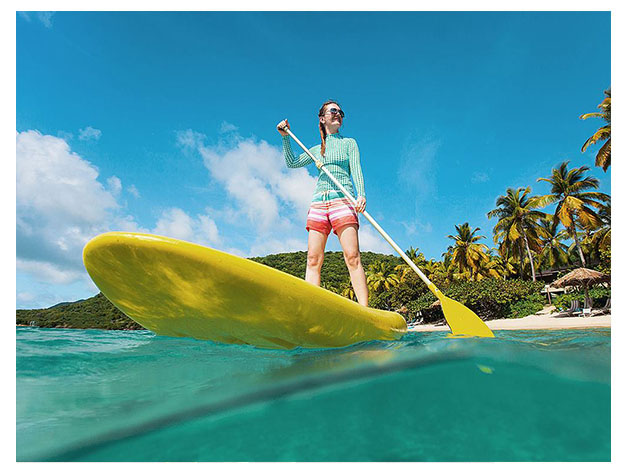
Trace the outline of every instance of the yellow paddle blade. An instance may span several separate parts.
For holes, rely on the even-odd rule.
[[[439,299],[442,306],[442,310],[453,335],[475,336],[482,337],[494,337],[493,333],[487,325],[471,310],[462,304],[452,299],[445,296],[439,290],[436,295]]]

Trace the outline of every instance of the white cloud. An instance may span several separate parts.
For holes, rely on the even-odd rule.
[[[38,20],[47,28],[52,28],[53,24],[52,19],[54,15],[54,12],[46,11],[42,11],[38,12],[34,12]],[[31,21],[31,16],[28,12],[21,11],[17,13],[21,16],[20,17],[29,22]]]
[[[109,190],[112,194],[113,195],[117,197],[120,193],[122,190],[122,185],[121,181],[118,177],[114,176],[111,176],[111,177],[107,179],[107,183]]]
[[[481,172],[475,171],[471,176],[471,182],[474,183],[483,183],[489,181],[489,175],[483,172]]]
[[[224,120],[221,124],[220,129],[220,133],[224,133],[222,134],[234,132],[238,130],[238,127]]]
[[[39,280],[43,282],[47,282],[55,284],[68,284],[77,280],[84,276],[84,273],[76,269],[62,268],[62,267],[49,262],[25,260],[17,258],[16,263],[16,267],[18,271],[22,271],[30,274],[34,276]]]
[[[127,189],[128,192],[136,198],[140,198],[140,194],[138,190],[135,185],[130,185]]]
[[[192,218],[179,208],[173,208],[163,212],[161,217],[160,217],[154,230],[155,234],[171,237],[183,240],[192,241],[194,232],[193,229]]]
[[[139,226],[132,215],[127,215],[123,216],[117,216],[113,217],[112,221],[108,225],[108,230],[113,231],[122,231],[131,232],[146,233],[150,233],[149,229]]]
[[[62,139],[31,130],[16,134],[16,247],[17,269],[35,276],[39,280],[54,283],[67,283],[81,278],[88,279],[82,264],[82,249],[89,239],[103,232],[111,230],[139,230],[132,216],[123,216],[114,194],[119,181],[115,176],[109,179],[109,191],[98,179],[98,170],[89,162],[70,150],[68,144]]]
[[[37,12],[37,17],[46,28],[52,28],[53,24],[52,23],[52,19],[54,15],[54,12],[46,11],[40,11],[42,12]]]
[[[301,239],[295,238],[283,239],[271,238],[257,243],[252,246],[248,254],[251,257],[262,257],[271,254],[285,253],[307,250],[307,237],[306,235]]]
[[[401,222],[405,230],[408,235],[414,235],[419,231],[422,233],[429,233],[433,231],[433,228],[430,222],[423,223],[419,221],[415,220],[412,222]]]
[[[90,140],[99,140],[102,134],[101,130],[88,126],[83,129],[79,129],[79,140],[85,141]]]
[[[90,279],[80,279],[72,283],[52,284],[41,279],[34,278],[29,274],[22,272],[18,272],[17,276],[17,287],[21,289],[16,292],[16,302],[17,308],[46,308],[61,302],[69,302],[95,295],[99,292],[98,288],[93,283]]]
[[[432,227],[431,223],[426,223],[422,224],[421,222],[420,227],[423,232],[425,232],[429,233],[433,231],[433,227]]]
[[[188,149],[195,150],[199,148],[203,143],[206,136],[202,134],[189,129],[184,131],[179,131],[176,133],[177,143],[180,146],[184,149]]]
[[[56,298],[55,294],[49,291],[35,292],[30,291],[22,292],[16,292],[16,308],[21,309],[42,308],[46,308],[60,302],[60,299]]]
[[[201,236],[206,236],[206,241],[210,243],[220,243],[220,238],[217,226],[214,220],[205,215],[198,215],[198,221],[199,223],[198,228]]]
[[[16,297],[17,301],[23,304],[25,304],[30,302],[34,302],[37,297],[37,295],[33,293],[29,292],[17,292]]]
[[[98,170],[87,161],[71,151],[67,143],[59,138],[42,134],[37,131],[28,131],[17,134],[16,196],[18,209],[21,207],[40,215],[49,222],[50,218],[61,219],[66,223],[81,225],[102,222],[109,210],[117,207],[114,197],[97,181]],[[21,217],[26,217],[28,213],[20,213]]]
[[[228,247],[222,247],[220,250],[227,253],[237,256],[245,258],[248,257],[253,257],[252,255],[238,248],[232,247],[230,247],[226,246]]]
[[[281,149],[266,142],[236,137],[229,145],[207,146],[203,144],[204,135],[189,130],[178,134],[179,144],[185,147],[195,147],[202,156],[206,167],[214,178],[223,186],[231,198],[238,213],[243,213],[260,235],[276,231],[284,232],[293,226],[292,221],[298,218],[300,226],[307,212],[315,184],[315,178],[308,173],[306,169],[287,169]]]
[[[374,228],[369,225],[365,225],[363,218],[360,218],[359,239],[359,243],[360,251],[368,251],[389,254],[394,252],[392,248]]]
[[[66,141],[67,143],[70,139],[71,141],[74,137],[72,133],[60,130],[57,133],[57,137],[58,137]]]
[[[409,137],[406,141],[401,153],[401,161],[397,172],[399,183],[415,197],[415,204],[418,207],[422,201],[433,195],[436,191],[434,165],[436,156],[440,147],[439,141],[427,136],[421,138]]]
[[[172,208],[164,210],[155,227],[152,232],[156,234],[210,246],[214,246],[220,243],[220,237],[216,223],[208,215],[199,215],[195,218],[193,218],[179,208]]]

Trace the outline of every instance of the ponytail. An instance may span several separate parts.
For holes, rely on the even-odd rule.
[[[322,123],[319,123],[319,126],[321,138],[321,152],[320,150],[321,156],[325,157],[324,156],[326,147],[326,130]]]

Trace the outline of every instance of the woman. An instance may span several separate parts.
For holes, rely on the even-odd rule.
[[[364,270],[361,263],[358,238],[359,221],[357,215],[365,210],[366,200],[358,147],[356,141],[352,138],[344,137],[338,133],[345,115],[338,103],[334,101],[326,101],[319,111],[319,126],[322,143],[309,150],[350,193],[355,196],[351,182],[352,177],[357,191],[357,206],[353,205],[321,169],[307,218],[308,244],[307,264],[305,280],[315,285],[320,286],[320,273],[323,262],[326,243],[331,229],[337,235],[341,245],[353,288],[358,301],[361,305],[368,306],[368,290]],[[289,136],[283,129],[290,127],[286,118],[277,125],[277,129],[283,137],[283,150],[287,166],[291,168],[301,167],[314,163],[310,156],[303,152],[297,159],[292,152]]]

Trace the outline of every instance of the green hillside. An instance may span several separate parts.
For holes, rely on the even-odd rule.
[[[349,274],[341,251],[334,252],[326,252],[321,272],[321,286],[333,291],[338,292],[342,284],[349,281]],[[302,251],[299,252],[276,254],[260,257],[250,258],[252,260],[304,279],[306,267],[306,252]],[[403,263],[402,259],[398,257],[370,252],[361,252],[361,259],[364,269],[367,269],[369,265],[377,261],[384,262],[392,267]]]
[[[16,321],[17,325],[30,325],[49,328],[83,328],[120,330],[131,329],[142,329],[142,327],[118,310],[103,294],[100,293],[93,297],[75,302],[58,305],[45,309],[21,310],[16,310],[17,316]]]

